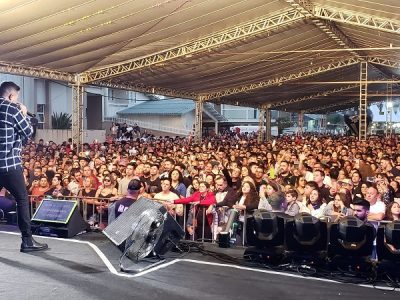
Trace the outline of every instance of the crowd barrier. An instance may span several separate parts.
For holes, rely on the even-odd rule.
[[[88,222],[91,227],[103,229],[108,225],[108,207],[118,199],[103,198],[99,197],[67,196],[57,197],[29,195],[30,203],[30,209],[31,217],[33,216],[42,199],[55,199],[72,200],[77,201],[79,210],[85,222]],[[197,207],[200,211],[202,221],[201,224],[200,235],[193,234],[189,234],[187,229],[188,217],[192,205],[188,204],[183,206],[183,211],[182,215],[172,214],[174,218],[182,227],[186,231],[185,239],[194,241],[209,242],[216,243],[218,232],[225,230],[226,220],[223,221],[216,219],[216,210],[212,212],[213,217],[211,225],[210,223],[211,234],[211,238],[206,236],[206,223],[208,218],[206,213],[207,207]],[[239,238],[240,244],[244,246],[246,241],[246,213],[244,213],[242,220],[240,223],[241,227]],[[222,216],[227,217],[230,210],[226,207],[222,207],[219,212]],[[153,201],[158,201],[168,205],[168,201],[153,199]],[[194,232],[199,231],[194,228]]]

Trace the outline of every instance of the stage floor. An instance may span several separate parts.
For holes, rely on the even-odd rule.
[[[119,271],[119,262],[120,252],[102,233],[87,233],[73,239],[66,240],[37,237],[37,241],[48,242],[50,249],[44,252],[25,254],[19,252],[20,238],[11,228],[3,227],[0,233],[0,299],[42,299],[69,299],[176,299],[288,299],[345,299],[398,299],[400,292],[348,284],[344,284],[322,279],[308,278],[297,275],[222,263],[214,258],[197,253],[189,253],[183,258],[169,258],[165,264],[137,274],[126,274]],[[243,249],[230,249],[230,255],[242,255]]]

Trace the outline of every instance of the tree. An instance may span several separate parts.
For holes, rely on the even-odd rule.
[[[71,129],[72,126],[72,122],[71,115],[70,115],[66,113],[53,113],[52,118],[52,128],[55,129]]]

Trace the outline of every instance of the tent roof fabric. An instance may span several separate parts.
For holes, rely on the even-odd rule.
[[[11,73],[134,90],[177,97],[256,107],[267,106],[280,110],[322,112],[354,106],[359,101],[360,61],[368,61],[368,87],[369,101],[379,101],[386,98],[386,82],[374,83],[379,80],[398,79],[400,74],[400,0],[365,1],[359,0],[217,0],[83,0],[14,0],[0,2],[0,9],[3,21],[0,25],[0,72]],[[398,83],[393,85],[393,93],[398,93]]]

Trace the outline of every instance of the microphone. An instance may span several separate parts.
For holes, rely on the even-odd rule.
[[[28,115],[31,119],[32,118],[36,117],[35,114],[31,113],[32,112],[27,111],[27,117]]]

